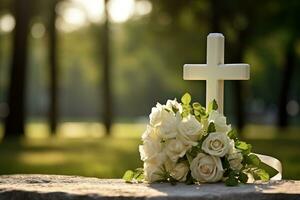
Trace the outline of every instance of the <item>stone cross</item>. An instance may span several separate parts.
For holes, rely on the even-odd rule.
[[[250,77],[250,66],[247,64],[224,64],[224,36],[220,33],[210,33],[207,37],[207,64],[184,64],[183,76],[184,80],[206,80],[206,108],[210,102],[215,99],[218,104],[218,111],[223,114],[223,107],[224,85],[224,80],[248,80]]]

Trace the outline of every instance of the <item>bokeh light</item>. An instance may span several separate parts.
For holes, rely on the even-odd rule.
[[[10,32],[14,29],[15,25],[15,21],[14,17],[10,14],[7,14],[3,15],[0,19],[0,32]]]

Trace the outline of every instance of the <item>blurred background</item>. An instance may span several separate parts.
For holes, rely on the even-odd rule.
[[[183,93],[190,92],[195,100],[205,105],[205,81],[182,81],[182,68],[185,63],[206,63],[206,37],[209,32],[222,32],[225,36],[225,63],[245,62],[251,64],[251,81],[225,81],[225,112],[230,123],[239,130],[240,136],[254,145],[254,151],[274,156],[283,162],[283,177],[287,179],[300,179],[300,116],[299,112],[300,94],[299,68],[300,44],[300,0],[267,0],[263,1],[215,0],[75,0],[0,0],[0,174],[24,173],[72,174],[105,178],[120,178],[125,170],[141,166],[138,153],[139,138],[145,128],[151,108],[158,102],[164,103],[169,98],[180,98]]]

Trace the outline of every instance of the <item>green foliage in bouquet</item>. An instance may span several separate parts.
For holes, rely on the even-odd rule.
[[[207,110],[198,102],[192,102],[191,95],[187,93],[182,96],[180,104],[176,100],[168,100],[166,105],[157,104],[152,110],[150,116],[150,123],[142,137],[143,143],[140,147],[141,158],[144,162],[144,168],[139,168],[133,171],[129,170],[124,174],[123,179],[127,182],[132,183],[136,183],[145,181],[150,182],[169,182],[172,184],[179,182],[184,182],[187,184],[192,184],[200,182],[213,182],[224,181],[227,186],[235,186],[241,183],[247,183],[249,177],[258,180],[267,181],[279,172],[272,167],[261,161],[257,155],[251,152],[252,145],[238,139],[238,135],[236,130],[226,123],[226,118],[221,114],[217,112],[218,106],[215,100],[210,103]]]

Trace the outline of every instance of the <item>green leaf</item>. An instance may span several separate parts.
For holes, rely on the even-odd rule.
[[[142,182],[144,179],[144,172],[143,168],[138,168],[132,171],[133,170],[127,170],[123,176],[123,180],[124,180],[128,183],[138,182]]]
[[[201,107],[200,111],[201,117],[208,117],[208,115],[205,108],[203,107]]]
[[[195,101],[192,105],[193,109],[199,111],[200,111],[202,107],[200,103],[196,102]]]
[[[201,115],[200,111],[196,110],[194,110],[194,115],[196,116],[200,116]]]
[[[236,129],[231,129],[227,134],[230,139],[237,140],[237,133]]]
[[[268,181],[270,178],[269,174],[264,170],[262,169],[258,169],[254,171],[253,176],[256,180]]]
[[[230,164],[227,158],[224,156],[225,157],[221,158],[222,163],[222,167],[225,169],[229,169],[230,165]]]
[[[134,172],[131,170],[127,170],[123,176],[123,178],[122,179],[129,183],[131,183],[132,180],[134,176]]]
[[[195,103],[194,102],[192,106],[193,108],[194,114],[195,116],[199,116],[201,118],[207,118],[208,116],[207,112],[206,114],[206,109],[199,104],[201,103],[196,102]]]
[[[176,113],[180,110],[176,108],[177,107],[172,106],[172,110],[175,114]]]
[[[258,156],[254,154],[249,154],[251,155],[246,156],[246,160],[245,160],[247,164],[249,164],[253,165],[257,167],[259,167],[259,166],[261,162],[261,161]]]
[[[239,183],[237,178],[233,176],[230,176],[227,180],[226,178],[225,185],[228,186],[237,186],[238,184]]]
[[[201,148],[201,144],[199,142],[197,146],[193,146],[190,150],[186,155],[187,155],[187,158],[189,162],[190,164],[191,162],[198,154],[199,153],[203,152]]]
[[[209,103],[208,109],[209,113],[213,110],[217,110],[218,109],[218,105],[215,99],[213,101]]]
[[[234,177],[238,176],[239,172],[234,170],[230,170],[229,175],[229,177]]]
[[[193,160],[193,156],[189,153],[187,153],[186,156],[189,163],[190,165]]]
[[[279,173],[276,169],[270,166],[263,162],[260,162],[259,166],[257,166],[261,169],[262,169],[268,173],[270,178],[274,177],[276,175]]]
[[[187,175],[186,181],[184,182],[188,185],[190,185],[194,184],[194,180],[192,176],[191,175],[191,171],[189,171]]]
[[[183,108],[182,117],[186,117],[191,113],[192,109],[190,105],[188,103],[187,105],[183,104],[182,107]]]
[[[236,142],[235,140],[235,147],[240,150],[241,150],[243,155],[248,155],[250,152],[251,154],[252,146],[251,144],[247,144],[246,142],[237,140]]]
[[[237,141],[235,144],[235,147],[241,150],[247,150],[248,148],[248,144],[245,142],[241,141]]]
[[[188,161],[187,154],[185,156],[181,157],[178,158],[177,163],[184,162]]]
[[[190,104],[191,100],[191,95],[188,93],[186,93],[182,96],[181,101],[184,105],[186,105]]]
[[[217,132],[216,131],[215,124],[212,122],[210,122],[208,128],[207,129],[207,133]]]
[[[198,121],[199,122],[201,123],[201,117],[199,116],[195,116],[195,117]]]
[[[143,181],[144,179],[144,173],[143,168],[137,168],[135,171],[133,179],[139,182]]]
[[[187,111],[183,111],[181,115],[183,118],[188,116],[189,114],[189,112]]]
[[[242,172],[241,172],[238,177],[238,180],[242,183],[247,183],[248,179],[248,178],[247,174],[246,174]]]
[[[252,145],[251,144],[247,144],[246,142],[241,141],[237,141],[236,140],[235,145],[236,148],[241,150],[245,152],[242,153],[246,154],[249,154],[252,148]]]
[[[223,175],[223,177],[228,177],[230,173],[231,169],[227,168],[227,171],[226,169]]]

